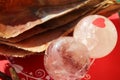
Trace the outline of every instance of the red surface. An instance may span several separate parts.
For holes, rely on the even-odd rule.
[[[98,18],[94,20],[93,23],[95,25],[98,27],[103,28],[105,27],[105,23],[104,22],[106,21],[102,18]]]
[[[115,14],[110,17],[110,18],[116,26],[118,33],[118,40],[117,44],[115,48],[109,55],[105,57],[100,59],[96,59],[92,66],[91,67],[88,73],[89,75],[90,73],[91,78],[88,80],[120,80],[120,18],[118,18],[118,14]],[[43,61],[43,55],[31,55],[33,56],[28,56],[25,58],[12,58],[10,59],[13,66],[17,66],[17,70],[18,74],[21,78],[21,80],[36,80],[32,78],[36,77],[34,78],[40,78],[44,80],[48,80],[49,76],[47,74],[44,70]],[[9,74],[8,71],[8,66],[6,65],[10,62],[3,56],[0,56],[0,71],[5,72],[3,73]],[[38,71],[38,75],[37,73]]]
[[[89,71],[90,76],[91,74],[91,79],[89,80],[120,80],[120,18],[118,18],[118,14],[115,14],[110,17],[110,18],[116,26],[116,28],[118,32],[118,41],[116,46],[114,50],[107,56],[103,58],[95,60],[95,61],[91,67]]]

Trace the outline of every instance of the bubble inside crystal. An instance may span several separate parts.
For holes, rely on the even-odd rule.
[[[63,37],[61,38],[60,38],[56,40],[55,40],[51,43],[46,51],[44,58],[44,62],[45,68],[49,75],[55,80],[74,80],[82,78],[85,74],[86,73],[90,63],[90,61],[89,57],[87,53],[88,53],[88,51],[85,45],[81,43],[81,45],[79,42],[79,45],[73,37]]]

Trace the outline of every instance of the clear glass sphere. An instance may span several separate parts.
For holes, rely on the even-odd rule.
[[[89,51],[89,53],[88,53],[91,58],[100,58],[108,55],[114,48],[117,42],[118,37],[117,32],[117,31],[114,24],[107,18],[103,16],[99,15],[90,15],[86,17],[85,16],[82,20],[81,19],[78,23],[75,28],[75,29],[73,33],[73,37],[79,42],[85,44]]]
[[[90,60],[88,55],[88,51],[85,45],[81,43],[78,44],[76,40],[72,37],[63,37],[59,38],[53,41],[52,42],[47,49],[45,53],[44,60],[44,65],[46,70],[51,77],[55,80],[75,80],[79,79],[79,80],[84,77],[84,76],[88,70],[90,64]]]

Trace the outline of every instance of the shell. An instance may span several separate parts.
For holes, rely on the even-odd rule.
[[[24,2],[23,0],[17,1],[19,0],[6,0],[4,1],[0,0],[0,11],[1,9],[0,16],[0,44],[0,54],[2,55],[18,57],[25,57],[26,55],[37,54],[35,53],[40,53],[46,49],[48,45],[49,42],[61,36],[63,36],[67,35],[72,32],[76,23],[82,18],[88,15],[94,14],[98,14],[106,16],[109,16],[114,13],[120,10],[120,3],[118,3],[114,0],[83,0],[85,1],[79,0],[70,0],[72,1],[64,0],[29,0]],[[46,35],[50,34],[51,36],[51,38],[46,38],[48,36],[43,36],[43,34]],[[56,35],[54,35],[54,33],[57,29],[58,33],[56,37]],[[36,41],[37,45],[36,44],[34,45],[30,43],[32,42],[33,44],[33,41]],[[47,39],[47,41],[43,43],[39,40],[45,40]],[[69,26],[68,28],[64,28],[65,26]],[[39,47],[39,51],[38,49]]]
[[[0,10],[1,10],[0,15],[1,19],[0,17],[0,37],[7,38],[15,37],[24,32],[36,26],[56,17],[58,17],[68,13],[74,10],[75,8],[80,7],[81,3],[80,1],[76,3],[66,5],[50,7],[49,6],[47,7],[42,7],[38,1],[40,0],[31,0],[26,2],[25,0],[25,2],[22,0],[21,1],[15,0],[9,0],[11,1],[7,0],[10,2],[6,2],[2,1],[0,2],[1,6],[0,4],[1,9]],[[46,0],[42,0],[44,1]]]

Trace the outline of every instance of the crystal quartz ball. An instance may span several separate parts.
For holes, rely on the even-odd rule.
[[[78,44],[76,40],[72,37],[62,37],[60,38],[59,38],[53,41],[52,42],[47,49],[45,53],[44,60],[44,65],[46,70],[51,77],[55,80],[77,80],[77,79],[79,80],[84,77],[84,76],[88,70],[90,63],[90,59],[87,53],[88,53],[87,47],[84,44],[80,43]]]
[[[89,51],[88,53],[89,53],[90,58],[100,58],[105,56],[109,54],[114,48],[116,44],[117,40],[117,33],[116,29],[114,25],[108,18],[98,15],[92,15],[88,16],[84,18],[77,24],[73,33],[74,38],[79,42],[83,41],[81,42],[86,45]]]

